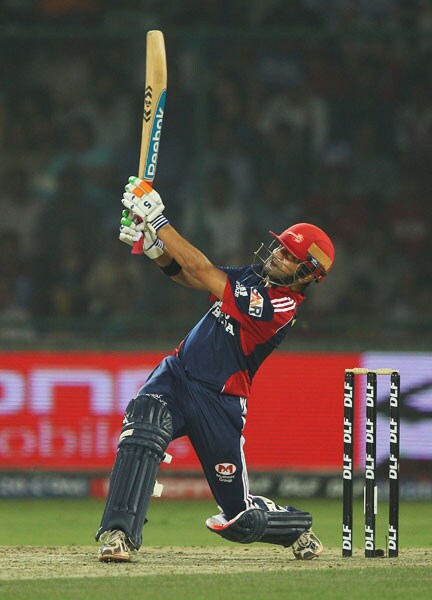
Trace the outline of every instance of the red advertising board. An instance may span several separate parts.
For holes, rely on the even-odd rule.
[[[344,372],[346,368],[359,363],[359,354],[277,353],[263,364],[257,376],[249,403],[248,417],[246,430],[247,440],[245,450],[248,463],[255,468],[288,468],[298,470],[340,469],[343,455],[343,406]]]
[[[125,407],[163,355],[159,353],[39,353],[0,353],[0,469],[30,469],[84,471],[109,471],[112,466]],[[357,354],[279,353],[269,357],[256,376],[247,416],[245,451],[249,469],[339,470],[342,463],[343,390],[343,370],[360,362]],[[172,443],[168,451],[174,456],[168,470],[200,471],[200,466],[187,439],[182,438]]]

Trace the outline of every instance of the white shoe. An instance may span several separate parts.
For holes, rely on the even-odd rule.
[[[103,533],[100,539],[102,541],[102,545],[99,549],[99,561],[106,562],[129,562],[135,552],[135,551],[129,542],[125,533],[120,530],[111,530]]]
[[[228,520],[223,513],[219,513],[221,514],[218,514],[208,518],[205,523],[206,527],[211,530],[218,530],[222,529],[227,525],[228,521]]]
[[[294,543],[291,547],[293,551],[295,558],[299,560],[309,560],[313,559],[317,557],[321,554],[323,550],[323,546],[321,542],[311,529],[307,529]]]

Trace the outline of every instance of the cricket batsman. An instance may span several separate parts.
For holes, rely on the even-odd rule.
[[[96,539],[102,542],[98,555],[101,561],[129,561],[142,544],[142,532],[156,480],[159,465],[167,457],[166,450],[171,441],[187,435],[199,459],[211,490],[221,512],[207,519],[206,526],[211,532],[237,543],[265,542],[291,548],[296,559],[309,560],[321,555],[323,545],[312,530],[312,515],[291,506],[281,507],[268,498],[253,495],[249,488],[243,437],[248,398],[255,373],[266,358],[282,341],[293,326],[298,307],[305,301],[307,288],[323,279],[332,267],[335,253],[331,240],[320,228],[308,223],[294,224],[279,235],[270,232],[273,239],[269,245],[262,244],[255,253],[254,265],[238,267],[217,267],[200,251],[179,234],[164,215],[164,205],[159,194],[144,181],[132,176],[125,189],[119,239],[130,246],[139,239],[145,255],[176,283],[210,293],[210,308],[173,352],[158,365],[126,408],[106,504]],[[266,401],[271,411],[271,396]]]

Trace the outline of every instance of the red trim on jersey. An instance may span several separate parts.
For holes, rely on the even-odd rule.
[[[184,342],[184,338],[180,343],[178,347],[173,350],[172,355],[177,356],[178,356],[179,353]]]
[[[227,380],[224,386],[223,391],[224,394],[228,394],[246,397],[250,396],[251,388],[251,383],[249,375],[247,370],[243,371],[239,371],[230,376]]]

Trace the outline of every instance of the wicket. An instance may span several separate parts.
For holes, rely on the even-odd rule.
[[[390,375],[390,406],[389,485],[389,515],[388,538],[388,557],[397,557],[399,550],[399,458],[400,424],[399,404],[400,392],[400,372],[392,369],[381,369],[371,370],[364,368],[345,369],[344,392],[344,431],[343,435],[344,445],[343,468],[343,524],[342,557],[351,557],[353,550],[353,487],[354,465],[354,415],[355,375],[366,375],[366,432],[365,465],[364,505],[365,523],[365,558],[371,558],[384,556],[384,551],[376,549],[376,517],[378,505],[378,497],[376,480],[377,400],[377,375]]]

